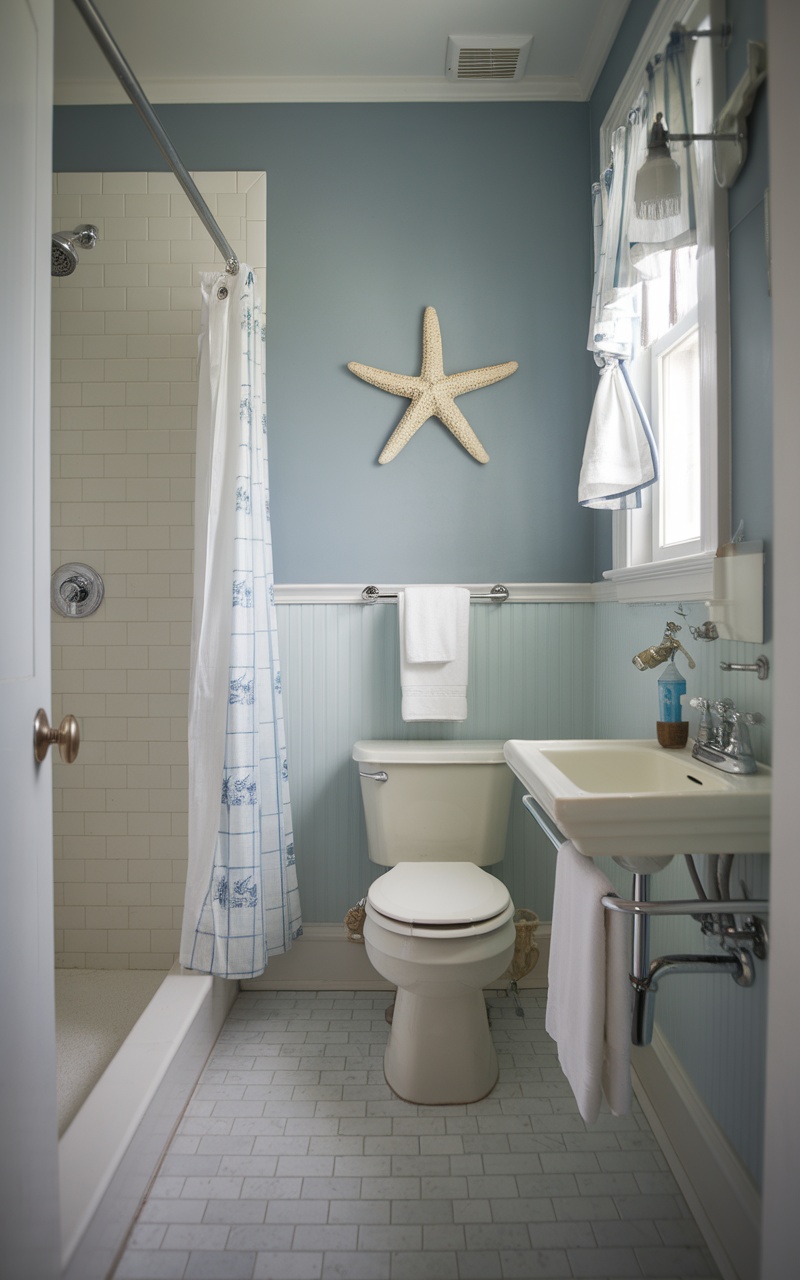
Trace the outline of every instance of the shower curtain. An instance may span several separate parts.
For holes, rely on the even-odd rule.
[[[267,449],[261,304],[253,271],[242,262],[237,276],[211,272],[201,277],[202,313],[199,347],[194,592],[189,707],[189,857],[180,958],[184,967],[233,979],[258,976],[271,956],[287,951],[302,929],[293,844],[274,598],[267,473]]]

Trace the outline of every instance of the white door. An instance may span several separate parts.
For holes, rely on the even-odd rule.
[[[34,764],[33,723],[38,707],[50,710],[49,532],[49,366],[52,61],[52,0],[2,0],[0,51],[0,487],[0,539],[3,593],[0,627],[0,821],[2,825],[0,937],[0,1274],[27,1280],[52,1280],[60,1274],[55,1073],[51,764]]]

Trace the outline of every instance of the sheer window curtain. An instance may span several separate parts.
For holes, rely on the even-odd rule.
[[[592,205],[595,266],[588,347],[594,354],[600,375],[587,434],[578,489],[578,504],[594,509],[623,510],[641,507],[643,490],[658,480],[658,454],[647,414],[636,395],[627,367],[637,350],[665,332],[693,304],[691,259],[696,240],[694,151],[689,143],[672,144],[671,154],[682,174],[680,205],[660,211],[660,217],[638,217],[634,197],[636,174],[646,158],[648,136],[658,111],[662,112],[669,128],[676,133],[692,132],[690,49],[681,32],[675,32],[666,51],[648,66],[646,82],[624,125],[614,131],[611,142],[612,162],[592,189]]]
[[[261,305],[254,273],[243,263],[236,277],[211,272],[201,277],[202,313],[200,338],[195,529],[195,569],[189,715],[189,857],[180,958],[184,967],[233,979],[259,975],[271,956],[286,951],[302,931],[293,842],[272,570]]]

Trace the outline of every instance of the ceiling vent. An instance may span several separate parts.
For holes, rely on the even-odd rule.
[[[453,81],[478,80],[496,80],[513,81],[523,78],[533,38],[532,36],[501,36],[484,36],[448,37],[446,60],[446,79]]]

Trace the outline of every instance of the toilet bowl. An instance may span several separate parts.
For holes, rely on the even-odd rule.
[[[498,977],[509,965],[515,945],[514,908],[506,888],[495,878],[470,863],[399,864],[376,881],[367,897],[364,936],[367,954],[376,971],[397,987],[392,1023],[384,1059],[384,1074],[394,1093],[407,1101],[428,1105],[466,1103],[485,1097],[497,1083],[498,1067],[482,988]],[[396,880],[401,879],[403,894],[398,893]],[[387,901],[393,914],[386,914]]]
[[[514,907],[505,885],[482,868],[503,859],[512,778],[502,755],[502,742],[357,742],[352,755],[359,762],[370,857],[391,868],[374,881],[367,894],[364,934],[367,955],[376,971],[398,989],[384,1062],[385,1077],[393,1092],[406,1101],[427,1105],[462,1104],[484,1098],[496,1083],[498,1067],[482,988],[499,978],[512,959],[515,941]]]

